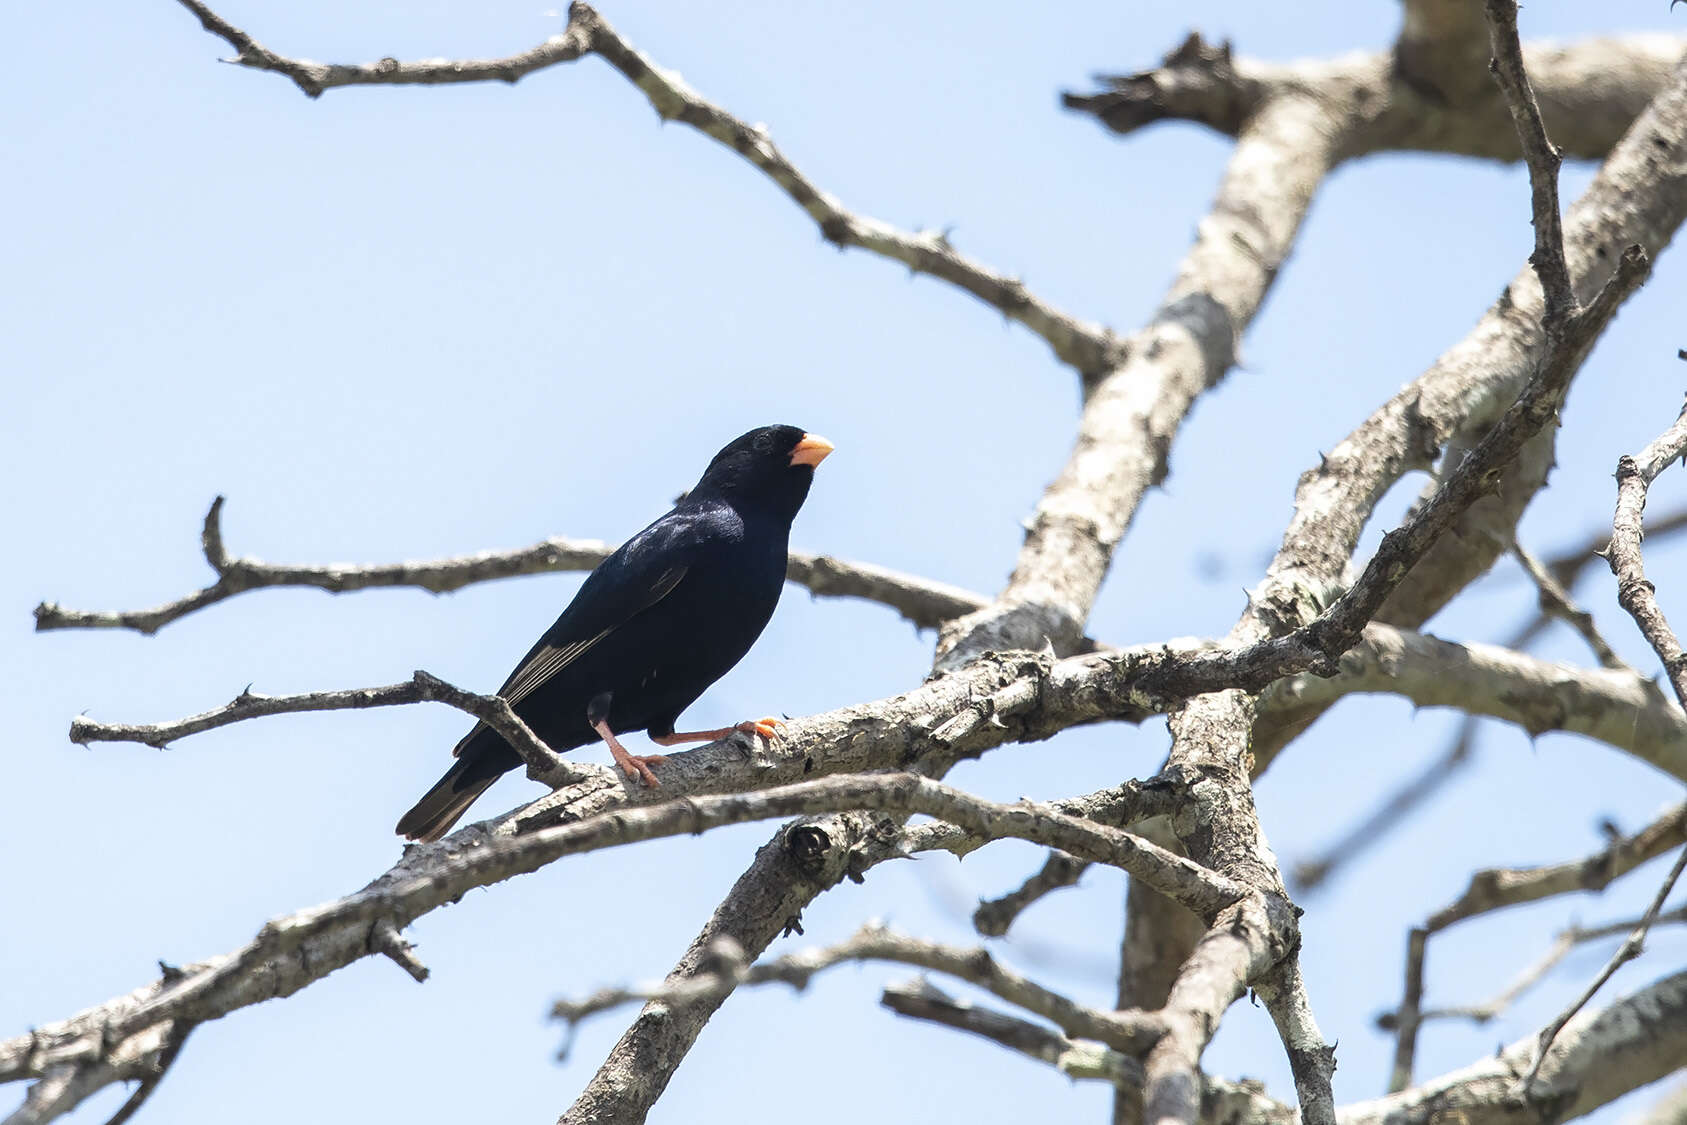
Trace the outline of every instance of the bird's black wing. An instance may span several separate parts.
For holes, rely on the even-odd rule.
[[[496,694],[515,706],[625,623],[663,599],[679,586],[694,561],[733,532],[736,522],[729,513],[711,508],[673,510],[624,543],[590,574],[570,604],[523,659]],[[479,723],[458,745],[458,753],[484,726]]]
[[[527,697],[541,685],[615,630],[618,626],[662,599],[680,583],[689,568],[685,563],[676,563],[663,570],[647,583],[643,574],[623,583],[614,604],[607,613],[602,607],[592,607],[598,612],[579,615],[585,617],[613,616],[619,618],[589,636],[570,637],[580,629],[580,622],[569,622],[567,612],[535,647],[497,693],[513,706]],[[583,586],[579,596],[583,597],[587,592]],[[578,604],[578,597],[571,610]]]

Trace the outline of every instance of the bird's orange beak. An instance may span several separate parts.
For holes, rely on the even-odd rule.
[[[814,468],[834,450],[834,445],[823,437],[813,434],[805,434],[801,441],[793,448],[789,464],[793,466],[804,465]]]

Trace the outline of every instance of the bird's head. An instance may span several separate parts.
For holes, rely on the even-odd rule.
[[[834,448],[828,440],[794,426],[778,425],[757,428],[732,441],[715,455],[690,497],[720,496],[742,512],[757,512],[790,522],[800,508],[812,483],[815,468]]]

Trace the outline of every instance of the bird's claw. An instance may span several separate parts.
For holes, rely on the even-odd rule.
[[[629,755],[619,763],[626,777],[640,779],[647,788],[659,788],[661,784],[649,766],[653,764],[664,764],[668,760],[666,755]]]
[[[758,720],[746,720],[737,724],[735,728],[738,732],[757,736],[769,742],[778,737],[781,728],[786,725],[783,719],[772,717],[765,717]]]

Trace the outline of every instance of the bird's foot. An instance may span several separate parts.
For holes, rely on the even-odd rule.
[[[779,735],[780,729],[786,725],[783,719],[773,717],[765,717],[758,720],[746,720],[737,724],[734,729],[740,733],[753,735],[770,742]]]
[[[651,764],[663,764],[668,760],[664,755],[633,755],[628,753],[608,726],[607,721],[601,719],[593,724],[607,745],[616,764],[630,778],[639,778],[647,788],[660,788],[660,782],[650,768]]]
[[[669,760],[663,755],[633,755],[624,752],[615,756],[617,764],[629,778],[638,778],[647,788],[659,788],[661,783],[649,767],[654,764],[664,764]]]

